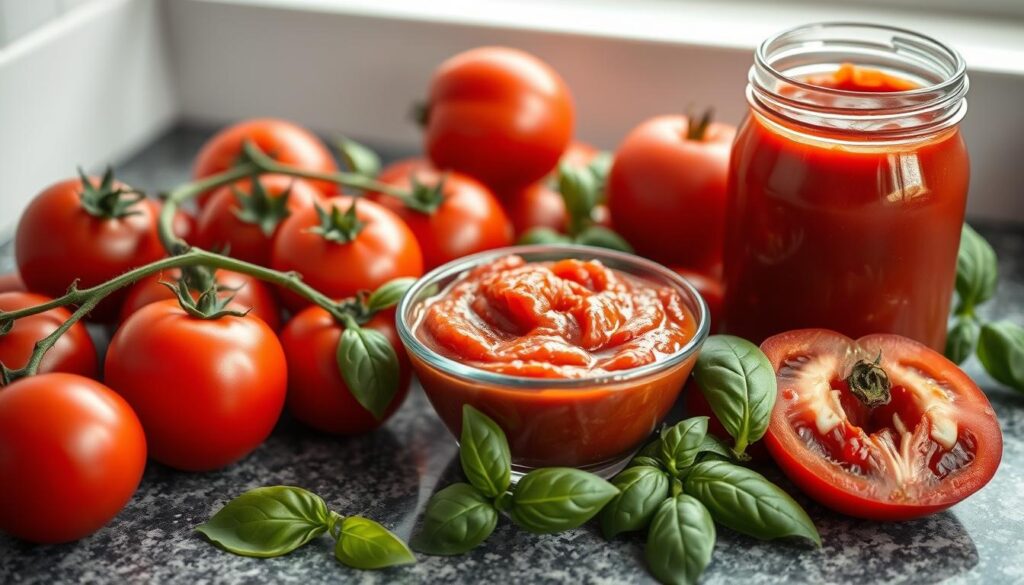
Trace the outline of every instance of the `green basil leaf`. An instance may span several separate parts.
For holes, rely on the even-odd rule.
[[[577,244],[604,248],[631,253],[634,251],[631,245],[617,233],[606,227],[598,225],[592,225],[582,230],[574,239]]]
[[[981,328],[976,318],[969,315],[958,316],[953,326],[949,331],[944,352],[945,356],[956,364],[961,364],[974,352],[978,342]]]
[[[722,440],[715,436],[710,434],[705,436],[699,449],[698,457],[702,458],[705,456],[709,456],[723,460],[733,460],[735,456],[731,449]]]
[[[990,299],[994,294],[998,277],[998,270],[995,252],[986,240],[975,231],[966,222],[963,226],[957,260],[957,269],[955,287],[960,302],[954,311],[958,314],[973,314],[974,307]]]
[[[297,487],[283,486],[271,486],[249,490],[228,503],[207,522],[196,529],[217,546],[235,554],[254,557],[273,557],[290,553],[325,532],[328,527],[329,512],[324,501],[317,495]]]
[[[743,453],[747,445],[762,438],[767,429],[777,392],[776,376],[771,363],[756,345],[743,339],[727,335],[716,335],[708,337],[702,348],[694,369],[694,374],[701,390],[715,415],[735,441],[735,452]]]
[[[977,351],[977,355],[988,373],[995,379],[1003,384],[1019,391],[1024,391],[1024,330],[1021,326],[1008,321],[1000,321],[985,324],[981,329]]]
[[[372,311],[380,311],[397,305],[400,300],[405,293],[412,285],[416,279],[407,277],[394,279],[382,285],[370,294],[366,302],[367,308]]]
[[[412,539],[412,546],[418,551],[433,555],[456,555],[464,553],[474,548],[486,540],[494,530],[498,520],[498,513],[493,504],[477,489],[467,483],[456,483],[437,492],[428,503],[420,530]]]
[[[588,169],[580,168],[565,164],[560,164],[558,170],[558,188],[564,200],[570,224],[582,225],[590,221],[592,211],[600,199],[600,189],[601,185],[596,175]]]
[[[493,420],[466,403],[463,407],[463,414],[460,447],[460,458],[463,470],[470,482],[485,495],[493,498],[506,491],[510,485],[511,467],[511,458],[509,446],[504,432]]]
[[[663,425],[662,429],[656,438],[645,445],[637,454],[637,456],[649,457],[656,459],[660,459],[661,455],[661,440],[660,435],[667,427]]]
[[[409,547],[397,536],[375,521],[357,516],[352,516],[342,519],[335,548],[335,557],[345,565],[358,569],[369,570],[414,563],[416,559]]]
[[[664,430],[661,435],[661,460],[665,462],[670,472],[675,475],[693,464],[699,451],[707,432],[709,417],[703,416],[689,418],[679,422],[675,425]]]
[[[536,533],[555,533],[578,527],[598,513],[619,491],[615,486],[600,477],[577,469],[567,468],[542,468],[530,472],[519,481],[513,490],[511,517],[514,522],[528,531]]]
[[[663,501],[655,512],[647,538],[645,556],[649,572],[662,583],[687,585],[696,583],[710,561],[716,539],[716,531],[710,514],[702,503],[687,494],[681,494]]]
[[[598,202],[604,201],[608,174],[609,174],[613,161],[613,154],[607,151],[601,151],[595,156],[587,166],[587,168],[595,178],[597,184]]]
[[[350,172],[372,178],[377,176],[381,168],[381,161],[379,156],[371,149],[355,141],[343,137],[338,139],[336,145],[340,155],[347,168]]]
[[[627,468],[642,466],[647,466],[659,469],[663,469],[663,466],[660,460],[648,456],[638,455],[631,460],[627,465]]]
[[[791,536],[805,537],[821,547],[821,538],[812,521],[800,505],[780,488],[758,473],[746,468],[723,461],[705,461],[694,466],[685,479],[684,491],[704,504],[716,521],[738,532],[765,540]]]
[[[610,539],[622,532],[640,530],[647,526],[659,505],[668,497],[670,484],[668,475],[658,467],[644,466],[626,468],[612,479],[611,483],[619,489],[619,493],[602,509],[600,517],[602,528],[605,538]]]
[[[517,243],[521,245],[546,244],[563,244],[570,243],[571,239],[567,236],[547,227],[536,227],[528,230],[519,237]]]
[[[343,331],[338,345],[337,360],[342,377],[357,402],[369,411],[379,420],[387,409],[398,390],[399,380],[399,366],[398,359],[393,347],[385,336],[376,330],[359,327],[348,327]]]

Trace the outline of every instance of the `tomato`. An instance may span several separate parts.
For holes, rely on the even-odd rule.
[[[98,381],[66,373],[50,373],[21,379],[0,390],[0,531],[37,543],[57,543],[75,540],[93,533],[112,519],[129,500],[140,482],[146,461],[146,442],[142,427],[134,412],[122,398]]]
[[[133,268],[162,258],[166,254],[157,234],[157,206],[155,202],[141,201],[106,215],[89,209],[83,203],[83,185],[79,179],[71,179],[51,185],[33,199],[19,221],[15,238],[15,252],[19,273],[30,290],[52,297],[62,296],[76,278],[80,289],[95,286]],[[115,317],[124,294],[123,290],[116,292],[99,304],[89,317],[99,320],[108,320]],[[107,190],[126,187],[116,182],[104,188],[96,178],[90,178],[93,187],[87,191],[95,194]]]
[[[599,150],[590,144],[574,140],[569,145],[560,158],[559,163],[568,165],[573,167],[582,168],[588,165],[600,154]]]
[[[221,250],[233,257],[264,266],[269,265],[273,238],[282,220],[290,214],[313,206],[322,196],[309,182],[284,175],[264,175],[259,178],[259,188],[254,195],[251,180],[246,180],[215,190],[200,213],[195,241],[198,246],[210,250]],[[287,191],[288,195],[286,206],[274,203]]]
[[[425,206],[418,209],[394,197],[379,193],[368,194],[370,198],[393,211],[404,220],[415,236],[423,255],[424,270],[430,270],[457,258],[478,252],[511,245],[513,241],[512,225],[498,201],[487,187],[468,176],[452,171],[441,173],[437,171],[420,169],[414,173],[415,181],[421,187],[414,191],[424,195],[421,199],[413,198],[416,204]],[[408,175],[402,178],[391,180],[388,184],[414,192],[412,178]],[[432,188],[443,180],[443,186],[439,197],[432,195]]]
[[[440,169],[453,169],[475,177],[492,188],[504,190],[527,185],[550,173],[571,140],[574,115],[572,97],[562,78],[544,62],[523,51],[501,47],[481,47],[458,54],[443,62],[434,73],[428,98],[425,128],[425,149],[432,163]]]
[[[159,462],[181,470],[200,471],[219,469],[247,455],[266,439],[278,419],[285,400],[287,373],[283,351],[272,330],[260,318],[225,316],[215,319],[201,319],[190,316],[172,299],[145,305],[126,320],[112,338],[105,361],[105,382],[131,404],[142,423],[152,458]]]
[[[672,269],[694,286],[707,303],[711,320],[711,333],[717,331],[723,309],[724,297],[724,284],[720,278],[681,268]]]
[[[699,139],[687,138],[691,123],[684,116],[659,116],[646,121],[630,132],[615,154],[607,185],[607,196],[614,229],[633,246],[638,254],[663,263],[706,272],[722,261],[726,203],[726,185],[731,144],[736,128],[720,123],[710,123]]]
[[[357,200],[347,195],[327,200],[323,209],[314,208],[296,212],[282,223],[274,240],[271,261],[273,269],[299,272],[306,283],[332,298],[339,299],[350,297],[362,290],[373,290],[388,281],[400,277],[420,277],[423,272],[423,257],[414,234],[400,218],[384,206],[369,200]],[[282,291],[282,301],[293,311],[306,307],[309,302],[289,291]],[[348,214],[354,204],[356,222]],[[320,216],[321,211],[334,218]]]
[[[394,310],[383,311],[374,316],[363,326],[380,332],[388,339],[399,357],[400,369],[399,389],[381,420],[376,420],[373,415],[355,400],[340,374],[337,363],[337,348],[344,327],[322,308],[313,305],[299,312],[283,329],[280,337],[288,365],[288,385],[287,406],[292,415],[303,423],[321,431],[335,434],[356,435],[371,431],[382,425],[402,404],[409,390],[410,378],[410,367],[407,356],[396,332]]]
[[[888,334],[871,335],[854,340],[826,329],[807,329],[785,332],[768,339],[760,346],[776,369],[779,393],[765,440],[770,453],[789,478],[812,498],[833,509],[853,516],[881,520],[902,520],[942,511],[982,488],[993,477],[1002,455],[1002,436],[997,419],[987,398],[972,380],[944,356],[909,338]]]
[[[214,274],[218,284],[226,289],[218,295],[222,298],[229,295],[233,295],[233,303],[243,310],[251,308],[251,314],[260,318],[272,329],[276,331],[280,326],[280,308],[270,288],[257,278],[244,274],[226,270],[219,270]],[[160,281],[175,283],[180,277],[180,270],[173,269],[148,276],[138,281],[130,287],[121,309],[120,318],[122,322],[142,307],[157,301],[176,298],[175,293]],[[202,291],[192,290],[192,298],[197,298]]]
[[[196,179],[218,174],[235,166],[241,156],[244,142],[250,141],[263,152],[277,161],[304,169],[322,172],[336,172],[338,168],[332,154],[319,138],[306,129],[288,121],[269,118],[245,120],[223,129],[207,140],[198,154],[194,164],[193,174]],[[313,185],[323,194],[332,195],[338,191],[337,184],[329,181],[313,181]],[[199,200],[200,206],[204,206],[212,193],[204,193]]]
[[[0,292],[25,292],[27,289],[19,274],[15,271],[10,273],[0,274]]]
[[[0,363],[11,369],[24,367],[33,351],[35,343],[59,328],[71,315],[70,311],[60,306],[41,313],[16,320],[11,330],[0,336]],[[65,372],[92,378],[97,376],[97,353],[91,338],[83,323],[79,322],[71,326],[44,355],[39,366],[38,373]],[[0,312],[20,310],[49,302],[50,298],[32,293],[22,292],[0,292]]]

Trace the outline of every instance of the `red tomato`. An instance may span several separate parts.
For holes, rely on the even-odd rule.
[[[561,233],[566,233],[568,217],[562,195],[544,180],[527,187],[505,198],[505,207],[517,235],[521,235],[533,227],[546,227]],[[610,228],[610,217],[607,206],[599,204],[592,211],[592,218],[595,223]]]
[[[421,171],[432,171],[436,170],[432,164],[428,160],[418,157],[411,157],[396,161],[382,168],[377,176],[377,180],[386,183],[392,183],[399,180],[407,179],[411,174]]]
[[[1002,437],[998,422],[987,398],[970,378],[944,356],[917,342],[897,335],[877,334],[854,340],[826,329],[805,329],[783,333],[767,339],[761,347],[777,371],[779,393],[766,438],[768,451],[791,480],[812,498],[833,509],[853,516],[881,520],[902,520],[942,511],[982,488],[993,477],[1002,455]]]
[[[162,258],[166,254],[158,237],[156,207],[149,200],[131,205],[127,214],[115,218],[93,215],[83,205],[81,199],[82,185],[79,179],[71,179],[54,184],[38,195],[30,204],[19,221],[15,238],[15,252],[19,273],[30,290],[53,297],[62,296],[76,278],[80,289],[95,286],[131,269]],[[100,303],[89,317],[100,320],[108,320],[115,317],[124,294],[122,288]],[[97,178],[90,178],[95,185],[99,185]]]
[[[436,208],[430,211],[422,211],[411,207],[398,198],[378,193],[368,194],[371,199],[390,209],[403,219],[415,236],[423,255],[424,270],[430,270],[457,258],[478,252],[511,245],[513,241],[513,231],[511,223],[497,200],[489,189],[474,179],[453,171],[442,173],[432,170],[420,170],[415,172],[415,180],[424,187],[433,187],[443,180],[441,199]],[[392,186],[412,191],[412,178],[408,176],[388,181]]]
[[[24,367],[33,351],[35,343],[59,328],[72,315],[67,309],[59,307],[15,321],[11,330],[0,337],[0,362],[11,369]],[[44,355],[39,366],[38,373],[65,372],[92,378],[97,376],[97,355],[95,347],[84,325],[80,322],[70,327]],[[26,292],[0,292],[0,312],[19,310],[49,302],[51,298]]]
[[[570,142],[574,115],[572,97],[562,78],[544,62],[523,51],[500,47],[481,47],[458,54],[442,63],[435,72],[430,88],[425,129],[425,149],[434,165],[442,169],[454,169],[474,177],[495,189],[505,190],[530,184],[551,171]]]
[[[266,439],[278,419],[285,400],[287,373],[283,351],[272,330],[259,318],[229,316],[208,320],[191,317],[172,299],[146,305],[128,318],[112,337],[105,362],[105,382],[130,403],[142,422],[152,458],[159,462],[181,470],[200,471],[219,469],[247,455]]]
[[[241,155],[244,142],[250,141],[262,151],[277,161],[309,170],[324,172],[337,172],[337,166],[332,154],[319,138],[306,129],[287,121],[276,119],[264,118],[247,120],[221,130],[205,143],[198,154],[194,164],[193,174],[196,179],[218,174],[234,166]],[[338,191],[336,183],[328,181],[313,181],[314,186],[324,195],[332,195]],[[199,199],[200,206],[204,205],[211,193],[205,193]]]
[[[75,540],[93,533],[112,519],[129,500],[140,482],[146,461],[146,443],[142,427],[134,412],[122,398],[100,383],[84,377],[63,373],[52,373],[24,378],[0,390],[0,531],[37,543],[57,543]]]
[[[244,180],[229,186],[224,186],[212,193],[207,203],[200,213],[195,241],[198,246],[210,250],[221,250],[233,257],[249,262],[266,266],[270,263],[273,236],[285,217],[300,210],[312,207],[322,196],[311,184],[301,179],[280,175],[262,175],[259,180],[263,190],[261,194],[253,197],[251,180]],[[285,209],[268,208],[267,204],[279,198],[285,192],[289,193]],[[243,194],[242,204],[236,194],[235,189]],[[269,200],[259,199],[265,195]]]
[[[339,341],[344,327],[336,322],[324,309],[314,306],[302,310],[285,326],[280,337],[288,365],[288,385],[287,406],[293,416],[307,425],[324,432],[347,435],[363,434],[379,427],[400,407],[408,392],[410,380],[410,368],[407,356],[395,330],[394,309],[378,313],[364,326],[378,331],[387,337],[399,357],[400,369],[399,389],[381,420],[377,420],[355,400],[339,372],[336,355]]]
[[[718,278],[678,267],[672,269],[678,274],[687,280],[690,284],[694,286],[707,303],[711,320],[711,333],[716,332],[722,314],[724,299],[724,283]]]
[[[607,195],[614,229],[634,247],[637,254],[668,264],[706,272],[714,265],[721,262],[724,237],[727,174],[731,143],[735,134],[735,127],[711,122],[700,139],[688,139],[689,120],[682,116],[659,116],[644,122],[629,134],[616,152],[608,180]]]
[[[323,223],[316,209],[307,209],[295,213],[282,223],[274,240],[271,263],[274,269],[284,271],[297,271],[309,285],[332,298],[339,299],[350,297],[362,290],[373,290],[386,282],[399,277],[420,277],[423,272],[423,257],[414,235],[402,220],[390,210],[375,202],[342,196],[326,201],[323,210],[329,214],[333,208],[343,215],[356,204],[357,227],[332,224],[330,238],[318,232]],[[286,306],[295,311],[308,306],[309,302],[289,291],[282,291],[282,299]]]
[[[219,270],[215,273],[218,284],[228,289],[218,295],[222,298],[233,294],[233,302],[242,310],[251,309],[251,314],[259,317],[272,329],[276,331],[280,326],[280,308],[270,288],[258,279],[245,274],[224,270]],[[130,287],[121,309],[120,318],[122,322],[144,306],[157,301],[176,298],[175,294],[160,281],[175,283],[180,277],[180,269],[171,269],[141,279]],[[194,299],[203,291],[192,291]]]
[[[559,162],[573,167],[582,168],[588,165],[600,154],[599,150],[590,144],[574,140],[569,145],[560,158]]]
[[[26,292],[27,289],[19,274],[15,271],[10,273],[0,274],[0,292]]]

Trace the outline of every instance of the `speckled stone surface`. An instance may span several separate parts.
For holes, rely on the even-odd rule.
[[[417,386],[396,416],[380,432],[349,440],[314,434],[285,418],[267,442],[247,458],[225,470],[206,474],[180,473],[151,462],[137,494],[119,516],[99,532],[74,544],[37,547],[0,535],[0,583],[300,583],[307,584],[349,582],[372,583],[644,583],[652,581],[643,568],[640,536],[605,542],[593,525],[556,536],[534,536],[517,530],[504,520],[485,545],[462,557],[421,557],[418,565],[377,572],[360,572],[343,567],[332,558],[330,538],[324,537],[287,557],[263,560],[238,557],[220,551],[203,540],[193,529],[229,499],[249,488],[275,484],[300,485],[320,493],[332,508],[343,514],[364,514],[409,537],[430,494],[460,477],[454,442]],[[948,511],[926,519],[898,524],[880,524],[841,517],[797,496],[806,506],[823,536],[824,546],[820,551],[797,543],[763,543],[721,528],[712,563],[703,578],[708,584],[731,583],[1024,583],[1024,396],[994,384],[972,358],[966,369],[986,389],[1002,425],[1005,441],[1004,459],[993,481],[978,494]],[[120,167],[120,179],[146,189],[165,189],[187,178],[189,162],[206,133],[179,128]],[[984,309],[992,315],[1024,323],[1024,226],[981,228],[999,253],[1002,279],[996,299]],[[0,273],[10,268],[10,250],[0,246]],[[763,471],[790,488],[772,468]]]

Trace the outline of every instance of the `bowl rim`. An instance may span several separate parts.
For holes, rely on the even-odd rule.
[[[417,280],[404,294],[397,307],[395,319],[399,337],[409,352],[432,367],[452,376],[511,389],[536,390],[576,389],[617,384],[646,377],[672,368],[683,363],[698,352],[709,334],[710,318],[708,306],[695,287],[681,275],[659,263],[633,254],[602,248],[570,244],[539,244],[510,246],[485,251],[462,257],[435,268]],[[559,255],[566,259],[583,257],[589,260],[611,259],[618,265],[614,268],[636,275],[628,267],[641,268],[660,276],[690,297],[697,305],[697,328],[692,338],[680,349],[662,360],[631,369],[577,378],[544,378],[510,375],[476,368],[443,355],[429,347],[417,338],[406,319],[411,312],[413,300],[424,289],[444,279],[458,276],[472,268],[508,255],[533,255],[542,253]]]

